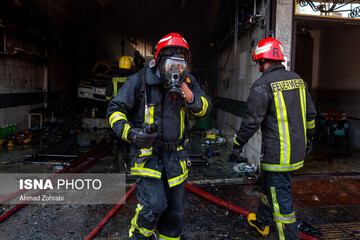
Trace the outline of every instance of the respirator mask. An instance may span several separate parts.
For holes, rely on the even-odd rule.
[[[159,64],[159,69],[161,78],[169,94],[174,97],[179,97],[182,95],[182,91],[180,89],[182,83],[185,79],[187,76],[189,71],[188,64],[184,57],[177,55],[173,55],[175,56],[167,57],[163,57]]]

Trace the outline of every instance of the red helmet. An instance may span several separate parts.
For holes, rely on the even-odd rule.
[[[184,48],[190,53],[188,45],[186,41],[180,34],[176,33],[170,33],[162,38],[158,43],[155,48],[156,52],[155,53],[155,63],[157,63],[159,53],[163,48],[172,47],[182,47]]]
[[[277,40],[275,38],[269,37],[260,41],[257,46],[253,54],[252,58],[255,62],[261,59],[270,59],[275,60],[284,61],[283,50],[282,44]]]

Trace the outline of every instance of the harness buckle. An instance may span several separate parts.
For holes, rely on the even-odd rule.
[[[172,151],[177,150],[177,149],[183,142],[184,141],[179,141],[181,140],[174,142],[164,142],[160,140],[155,140],[154,145],[155,146],[161,148],[165,151],[168,152],[168,151]]]

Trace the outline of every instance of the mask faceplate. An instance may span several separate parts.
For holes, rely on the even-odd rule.
[[[189,71],[188,69],[188,65],[184,58],[175,56],[171,57],[164,57],[161,61],[159,65],[159,69],[161,78],[169,93],[177,97],[181,95],[181,89],[180,91],[181,84],[185,79],[187,76]]]

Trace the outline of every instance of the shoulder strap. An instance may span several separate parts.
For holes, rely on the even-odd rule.
[[[140,93],[148,92],[149,88],[147,84],[146,83],[146,68],[144,68],[140,70],[138,74],[140,75],[139,78],[140,81],[139,92]]]
[[[149,87],[146,83],[146,68],[143,68],[138,72],[139,76],[139,82],[138,100],[138,104],[137,109],[139,109],[141,105],[143,99],[147,94],[145,93],[149,92]]]

